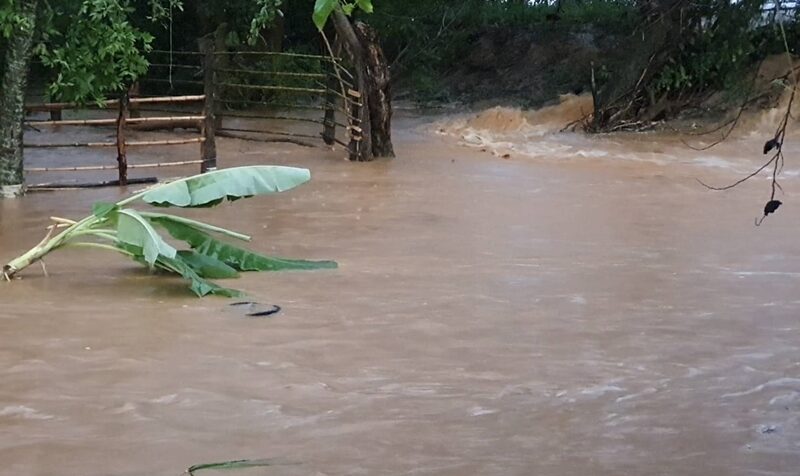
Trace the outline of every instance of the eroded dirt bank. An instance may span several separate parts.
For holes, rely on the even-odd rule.
[[[408,117],[399,119],[396,161],[346,164],[340,152],[221,139],[221,165],[268,163],[306,166],[312,169],[313,182],[285,195],[227,205],[201,215],[209,221],[255,235],[254,249],[281,255],[339,260],[339,271],[250,275],[233,284],[262,302],[280,304],[285,309],[272,320],[249,320],[229,311],[226,299],[195,299],[178,283],[152,277],[117,257],[94,251],[61,252],[48,260],[49,279],[32,267],[13,285],[0,285],[0,473],[12,475],[176,475],[193,463],[244,458],[278,457],[294,465],[276,467],[262,474],[599,475],[791,475],[800,464],[800,296],[799,192],[798,169],[787,163],[783,209],[758,229],[752,221],[769,192],[761,179],[725,195],[708,192],[694,178],[725,184],[756,163],[763,140],[744,137],[706,154],[689,153],[673,138],[654,136],[526,137],[535,155],[478,144],[464,148],[451,122]],[[81,217],[95,200],[117,198],[117,189],[29,195],[25,200],[0,202],[0,257],[15,256],[40,239],[47,215]]]

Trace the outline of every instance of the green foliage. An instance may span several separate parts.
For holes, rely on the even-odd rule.
[[[344,14],[350,16],[357,9],[367,13],[372,13],[373,9],[372,0],[316,0],[312,16],[313,21],[317,28],[322,31],[330,16],[336,9],[340,9]]]
[[[287,0],[228,0],[224,1],[212,0],[198,0],[194,2],[196,16],[193,20],[205,24],[211,31],[197,31],[198,24],[192,24],[182,33],[190,38],[177,38],[178,42],[190,49],[194,47],[196,37],[209,33],[221,23],[225,23],[229,29],[228,46],[239,46],[243,44],[255,45],[261,37],[262,31],[267,28],[272,27],[278,19],[284,15],[282,8]]]
[[[619,33],[631,33],[635,27],[636,19],[633,3],[623,0],[589,0],[582,2],[563,2],[563,7],[556,16],[556,8],[546,2],[535,2],[488,0],[466,0],[459,2],[420,0],[384,1],[369,21],[380,32],[385,54],[392,67],[392,77],[399,81],[419,99],[449,99],[445,78],[455,69],[463,65],[464,59],[474,52],[476,39],[491,31],[532,33],[543,38],[552,33],[591,30]]]
[[[102,101],[107,94],[122,91],[147,70],[148,64],[143,54],[150,50],[153,36],[133,25],[130,19],[135,12],[129,0],[83,0],[77,6],[70,2],[54,4],[46,16],[52,23],[44,25],[43,40],[36,50],[44,65],[54,71],[54,78],[47,90],[49,96],[54,99],[79,102]],[[163,16],[163,4],[156,2],[151,2],[152,18],[157,20]]]
[[[666,94],[673,96],[710,90],[728,90],[736,87],[744,71],[758,59],[772,53],[779,53],[784,47],[775,41],[770,49],[767,36],[777,37],[772,24],[757,26],[762,10],[762,0],[747,0],[722,6],[717,2],[695,2],[686,14],[686,19],[681,26],[681,40],[654,81],[653,88],[657,95]],[[704,22],[703,18],[711,19]]]
[[[7,38],[16,32],[28,30],[35,27],[25,16],[19,14],[19,0],[0,0],[0,38]]]
[[[310,172],[306,169],[276,166],[260,166],[232,169],[225,169],[179,180],[152,189],[142,194],[142,200],[153,205],[165,207],[171,206],[187,208],[215,206],[226,199],[232,201],[257,195],[277,193],[291,189],[310,180]]]
[[[223,241],[220,237],[249,241],[249,236],[202,222],[163,213],[141,212],[125,206],[139,200],[152,204],[187,208],[213,206],[223,201],[281,192],[295,187],[309,180],[310,175],[307,169],[272,166],[249,166],[222,170],[157,186],[114,204],[95,203],[92,215],[78,222],[72,222],[68,228],[53,238],[48,237],[25,254],[9,262],[3,269],[3,273],[8,277],[57,249],[68,246],[90,246],[117,251],[146,266],[182,276],[197,296],[211,295],[238,296],[238,291],[219,286],[207,280],[233,278],[245,271],[307,270],[336,268],[336,262],[295,260],[264,256]],[[188,245],[189,249],[178,250],[162,238],[156,228],[164,229],[175,239]]]
[[[254,0],[258,9],[251,20],[248,35],[248,44],[254,45],[259,37],[261,30],[273,24],[276,17],[284,15],[279,8],[283,4],[282,0]]]

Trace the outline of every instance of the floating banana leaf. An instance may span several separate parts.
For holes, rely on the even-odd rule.
[[[163,216],[151,216],[149,221],[166,229],[172,237],[185,242],[196,252],[223,262],[239,271],[263,271],[331,269],[338,267],[337,262],[329,261],[314,261],[286,259],[266,256],[217,240],[210,235],[188,223],[175,221]]]
[[[310,173],[308,169],[278,166],[247,166],[220,170],[179,180],[155,187],[143,194],[141,198],[146,202],[157,206],[196,207],[208,207],[216,205],[227,199],[231,201],[257,195],[276,193],[291,189],[310,180]]]
[[[123,243],[141,248],[143,251],[143,256],[145,261],[148,265],[153,266],[160,255],[170,259],[175,258],[177,250],[162,239],[149,222],[136,211],[131,209],[125,209],[117,211],[117,240]]]
[[[224,279],[237,278],[239,274],[237,270],[223,262],[211,257],[200,254],[193,250],[180,250],[177,257],[191,268],[200,276],[204,278],[215,279]]]

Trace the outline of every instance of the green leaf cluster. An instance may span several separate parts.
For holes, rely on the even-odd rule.
[[[22,31],[29,30],[35,27],[25,16],[19,14],[20,9],[18,0],[0,0],[0,38],[7,38]]]
[[[367,13],[373,13],[373,7],[372,0],[316,0],[314,7],[312,18],[314,23],[319,30],[322,31],[329,17],[336,9],[340,9],[343,13],[349,16],[357,8]]]
[[[31,264],[53,250],[66,246],[82,246],[97,247],[117,251],[150,268],[181,276],[187,281],[191,290],[200,297],[210,294],[232,297],[241,295],[239,291],[214,284],[210,279],[226,279],[238,277],[240,272],[255,271],[304,270],[337,268],[337,263],[330,261],[313,261],[279,258],[262,255],[233,244],[231,240],[250,241],[248,236],[206,223],[170,214],[140,211],[127,206],[138,200],[161,207],[199,208],[213,206],[227,200],[232,201],[257,195],[271,194],[289,190],[309,180],[311,175],[307,169],[275,166],[250,166],[222,170],[183,179],[154,187],[117,203],[96,203],[91,216],[73,224],[59,235],[42,243],[24,255],[10,262],[4,269],[13,273]],[[159,231],[164,231],[175,240],[187,246],[179,250],[164,239]]]

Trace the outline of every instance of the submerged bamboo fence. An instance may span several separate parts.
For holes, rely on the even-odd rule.
[[[26,149],[95,148],[116,148],[116,165],[98,165],[28,167],[25,172],[80,172],[117,170],[119,180],[75,185],[81,187],[141,183],[143,179],[128,179],[128,170],[199,165],[201,172],[217,169],[216,135],[269,142],[283,141],[312,146],[305,139],[322,141],[329,146],[342,146],[355,161],[361,139],[360,116],[360,94],[349,80],[353,75],[342,66],[340,59],[328,56],[287,53],[244,51],[226,51],[210,37],[200,41],[199,51],[152,51],[155,57],[169,55],[169,62],[151,61],[151,71],[160,72],[161,77],[145,77],[120,97],[96,104],[54,102],[25,105],[26,113],[49,113],[49,119],[29,119],[24,122],[31,129],[70,127],[114,127],[114,139],[105,141],[81,141],[54,143],[24,143]],[[200,144],[199,159],[132,164],[128,163],[128,152],[132,148],[191,145]],[[172,128],[177,127],[197,128],[196,136],[153,140],[131,140],[129,132],[133,129]],[[64,111],[87,109],[116,111],[116,118],[64,119]],[[249,119],[286,123],[286,129],[250,124]],[[148,83],[162,94],[142,96],[139,90]],[[298,129],[301,124],[322,126],[317,134]],[[62,188],[61,184],[44,184],[45,188]],[[225,118],[241,120],[234,124],[226,123]],[[304,70],[298,62],[312,64]],[[287,61],[289,65],[281,67],[278,60]],[[320,111],[319,117],[313,117],[312,111]],[[347,135],[337,138],[337,130]],[[264,64],[270,65],[272,69],[263,69]]]
[[[115,141],[91,142],[50,143],[43,144],[25,143],[23,147],[31,149],[84,148],[117,148],[117,165],[78,166],[68,167],[27,167],[25,172],[76,172],[118,170],[118,180],[114,183],[123,186],[129,184],[128,173],[129,169],[200,165],[201,173],[216,167],[216,156],[209,153],[208,143],[214,143],[214,128],[202,125],[207,119],[207,114],[191,115],[132,117],[131,112],[135,106],[147,104],[181,104],[201,102],[206,103],[206,95],[193,95],[150,97],[131,97],[130,92],[126,92],[118,99],[106,101],[93,107],[98,109],[117,110],[117,118],[87,119],[53,119],[53,117],[63,117],[63,111],[81,109],[86,109],[85,105],[64,102],[54,103],[30,104],[25,106],[27,112],[51,112],[51,120],[26,120],[24,124],[32,128],[45,127],[87,126],[92,127],[114,126],[115,130]],[[201,144],[200,159],[188,161],[178,161],[141,164],[129,164],[127,158],[129,148],[160,146],[175,146],[187,144]],[[130,126],[157,123],[168,125],[188,123],[196,123],[199,133],[196,137],[154,140],[131,140],[126,138]]]

